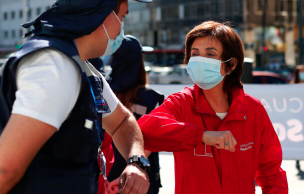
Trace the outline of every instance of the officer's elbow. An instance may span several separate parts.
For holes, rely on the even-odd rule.
[[[21,170],[15,169],[14,169],[7,167],[0,166],[0,193],[3,193],[3,190],[1,189],[7,190],[8,188],[12,188],[13,186],[17,184],[23,175],[23,173],[19,171]],[[7,189],[4,189],[5,188]]]

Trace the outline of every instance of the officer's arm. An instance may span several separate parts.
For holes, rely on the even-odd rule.
[[[137,123],[135,118],[129,110],[127,109],[119,102],[115,110],[108,116],[103,118],[102,125],[103,123],[103,127],[110,136],[112,136],[115,145],[126,160],[130,157],[134,155],[144,155],[144,148],[143,137],[140,129]]]
[[[0,194],[7,193],[18,183],[24,174],[29,165],[37,153],[47,140],[56,132],[56,128],[52,126],[32,118],[25,116],[17,114],[12,114],[3,132],[0,137]]]
[[[140,129],[134,117],[130,111],[129,111],[119,102],[115,110],[108,116],[103,118],[103,127],[107,132],[108,134],[112,136],[114,143],[121,154],[126,159],[134,155],[144,155],[144,150],[143,137]],[[146,194],[149,188],[149,181],[147,173],[136,164],[132,164],[127,166],[121,176],[120,188],[122,189],[120,193],[122,194],[131,193]]]

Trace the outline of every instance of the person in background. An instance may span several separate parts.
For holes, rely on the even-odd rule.
[[[102,74],[105,78],[105,66],[102,59],[99,57],[91,59],[88,59],[88,61]]]
[[[304,65],[297,65],[295,68],[293,78],[290,83],[292,84],[303,83],[304,81]],[[296,160],[296,167],[299,171],[300,169],[300,161],[298,160]]]
[[[304,65],[297,65],[295,68],[293,76],[293,78],[290,83],[292,84],[295,83],[303,83],[304,81]]]
[[[122,194],[129,193],[147,193],[149,186],[148,176],[145,170],[149,166],[147,161],[140,163],[135,163],[133,158],[140,158],[144,153],[144,146],[142,134],[132,113],[123,106],[112,91],[102,75],[86,60],[89,59],[113,54],[121,44],[123,36],[123,17],[128,14],[128,0],[57,0],[51,7],[32,21],[22,25],[30,30],[25,36],[33,35],[0,69],[0,102],[1,106],[0,123],[0,193],[21,194],[43,193],[88,194],[97,194],[99,173],[104,172],[98,165],[97,156],[101,158],[99,152],[103,137],[102,128],[112,137],[123,157],[130,160],[120,179],[120,189]],[[152,0],[136,0],[143,2],[149,2]]]
[[[135,37],[127,34],[123,39],[121,47],[112,55],[112,63],[111,61],[112,72],[108,81],[111,88],[119,99],[134,115],[138,120],[142,115],[147,114],[162,103],[165,96],[147,87],[147,76],[144,65],[144,61],[142,52],[143,50],[139,40]],[[115,156],[115,161],[111,170],[108,176],[109,183],[106,183],[108,193],[117,193],[118,178],[122,172],[126,165],[126,162],[114,145],[113,145]],[[158,152],[153,152],[145,151],[145,154],[148,158],[151,164],[149,174],[150,186],[148,194],[157,194],[159,191],[159,187],[161,187],[159,169],[159,159]]]
[[[266,111],[259,100],[249,95],[244,93],[241,77],[244,60],[244,49],[242,41],[234,29],[226,24],[210,21],[206,21],[192,29],[186,36],[184,64],[187,64],[187,71],[194,84],[191,88],[187,87],[181,91],[168,96],[163,104],[148,114],[141,117],[138,121],[144,136],[145,144],[145,149],[152,151],[173,151],[175,162],[175,194],[199,194],[203,193],[222,194],[255,194],[255,180],[262,189],[264,194],[288,194],[288,186],[285,171],[281,169],[282,151],[279,140]]]

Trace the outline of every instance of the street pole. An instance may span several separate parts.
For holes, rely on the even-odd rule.
[[[302,29],[302,0],[299,0],[298,12],[298,16],[299,30],[299,54],[298,52],[299,56],[299,65],[302,65],[303,63],[303,44]]]
[[[265,58],[264,52],[265,52],[267,51],[264,51],[265,41],[265,35],[266,19],[266,12],[267,4],[267,0],[264,0],[263,4],[263,8],[262,12],[263,10],[262,21],[262,31],[261,40],[262,50],[260,60],[260,66],[263,67],[264,65],[264,56]]]

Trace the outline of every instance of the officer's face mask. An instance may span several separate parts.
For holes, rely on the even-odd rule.
[[[110,38],[104,25],[103,23],[103,27],[107,35],[108,39],[108,41],[106,49],[103,55],[102,56],[112,55],[117,49],[121,46],[124,34],[124,22],[121,22],[115,12],[113,11],[114,14],[117,18],[121,25],[121,27],[120,34],[114,39],[110,39]]]
[[[221,63],[227,62],[231,60],[232,58],[226,61],[222,62],[220,60],[203,57],[197,56],[190,58],[187,68],[187,71],[190,77],[196,85],[205,90],[207,90],[211,89],[220,83],[223,79],[226,74],[230,75],[227,72],[223,77],[220,72],[221,68]]]

